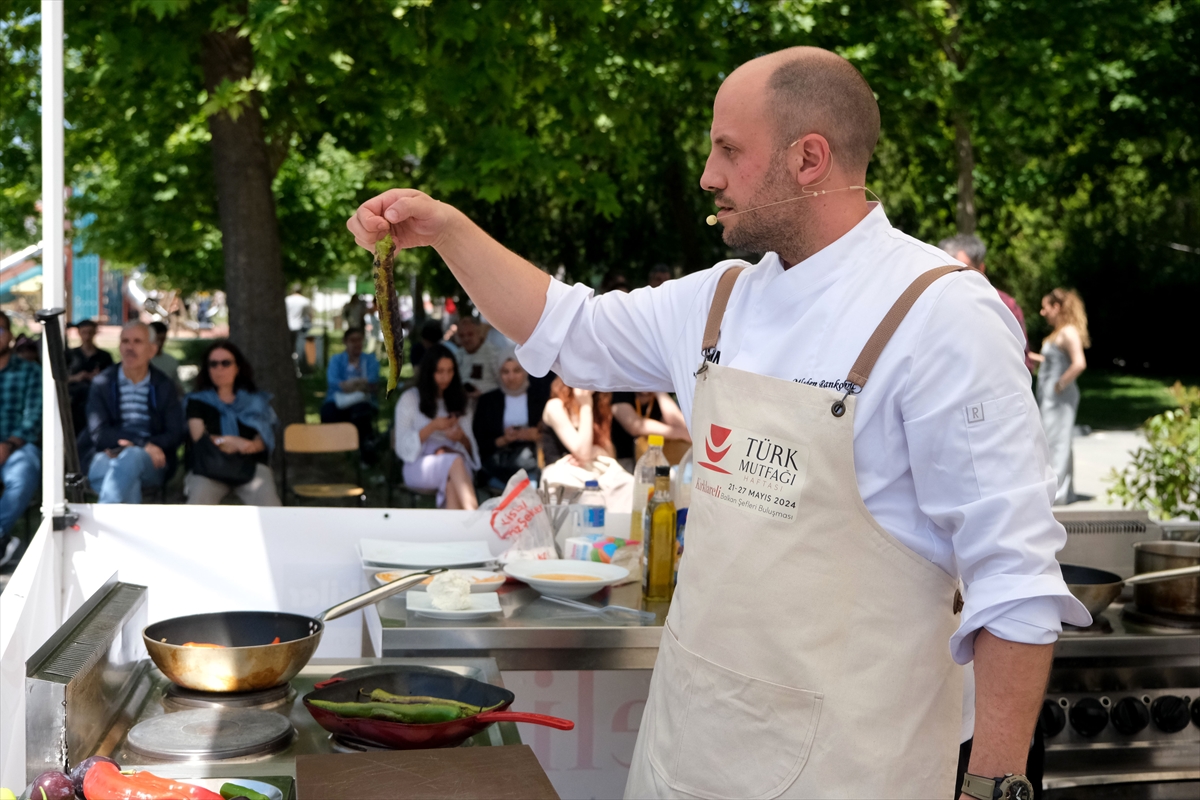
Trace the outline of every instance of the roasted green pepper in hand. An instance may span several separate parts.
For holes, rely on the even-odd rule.
[[[402,323],[399,306],[399,299],[395,289],[394,272],[394,261],[395,247],[392,236],[389,234],[375,244],[375,256],[373,264],[375,288],[375,301],[383,336],[384,351],[389,362],[388,372],[387,391],[389,395],[396,388],[400,371],[403,364],[402,347]]]
[[[346,718],[365,718],[409,724],[428,724],[452,721],[464,716],[458,708],[442,704],[420,703],[404,704],[381,702],[339,702],[314,700],[308,701],[314,706]]]

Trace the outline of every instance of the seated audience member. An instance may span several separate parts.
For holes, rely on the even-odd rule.
[[[637,459],[647,448],[645,437],[654,434],[663,436],[665,440],[682,440],[690,443],[690,437],[682,412],[669,394],[663,392],[613,393],[612,412],[616,423],[612,429],[612,438],[617,460],[631,472]]]
[[[320,409],[320,418],[323,423],[348,422],[354,424],[358,431],[361,452],[365,460],[373,460],[375,451],[376,425],[378,410],[376,397],[379,383],[380,365],[375,355],[363,352],[364,334],[361,329],[350,329],[344,333],[345,350],[330,359],[327,370],[327,392],[325,400]]]
[[[18,357],[30,363],[41,366],[41,353],[40,340],[32,338],[22,335],[16,342],[13,348],[14,354]]]
[[[175,386],[178,393],[182,396],[184,392],[183,385],[179,377],[179,361],[164,351],[169,331],[168,325],[160,321],[150,322],[150,328],[155,332],[157,353],[151,360],[151,364],[169,377]]]
[[[483,394],[494,390],[499,387],[498,372],[498,365],[503,356],[487,339],[487,331],[477,318],[470,316],[464,316],[457,323],[457,338],[461,348],[458,357],[465,392],[473,403]]]
[[[444,344],[443,338],[444,332],[441,321],[430,318],[425,321],[420,328],[419,337],[411,340],[410,345],[410,361],[414,368],[419,368],[428,349],[438,345]]]
[[[515,357],[510,355],[502,363],[499,370],[500,387],[481,396],[474,414],[473,428],[475,439],[478,444],[482,470],[493,484],[501,489],[518,469],[525,469],[535,484],[540,476],[537,457],[537,443],[541,435],[538,426],[542,416],[547,397],[532,385],[527,374]]]
[[[41,479],[41,454],[37,443],[40,439],[42,416],[42,376],[40,367],[16,356],[13,351],[13,338],[10,317],[0,310],[0,482],[4,483],[0,495],[0,567],[12,560],[20,543],[10,532],[27,507]]]
[[[671,268],[665,264],[660,263],[652,267],[648,275],[648,287],[655,288],[672,279],[673,275]]]
[[[217,341],[209,346],[200,359],[195,391],[185,398],[185,414],[191,443],[188,474],[184,482],[189,504],[218,504],[231,492],[235,492],[244,504],[258,506],[280,506],[269,458],[274,447],[277,418],[270,404],[271,395],[257,390],[251,366],[241,351],[231,341]]]
[[[606,273],[597,292],[599,294],[605,294],[614,291],[628,292],[631,291],[629,281],[623,272],[617,269],[612,269]]]
[[[81,341],[81,347],[67,349],[68,392],[71,400],[72,414],[76,435],[86,428],[86,407],[92,381],[100,372],[113,364],[113,358],[107,351],[99,349],[95,344],[97,324],[88,318],[77,323],[76,328]]]
[[[599,483],[607,505],[615,511],[626,511],[632,507],[633,476],[617,463],[611,437],[612,422],[611,395],[569,387],[557,376],[550,385],[550,395],[542,414],[542,447],[546,466],[542,471],[541,485],[557,485],[582,488],[587,480],[596,479]]]
[[[394,430],[396,455],[404,461],[403,480],[409,487],[436,491],[438,508],[475,509],[477,505],[472,476],[479,467],[479,454],[472,430],[472,421],[456,360],[446,348],[436,345],[429,348],[419,369],[417,385],[403,393],[396,404]]]
[[[181,403],[170,378],[149,364],[156,348],[152,330],[144,323],[136,322],[124,326],[120,339],[121,362],[106,369],[93,380],[87,407],[87,429],[80,437],[81,463],[85,465],[91,486],[99,495],[99,503],[141,503],[143,489],[161,487],[175,468],[178,449],[184,437],[184,423]]]

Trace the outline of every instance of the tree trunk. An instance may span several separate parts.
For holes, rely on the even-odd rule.
[[[957,166],[957,207],[956,212],[958,233],[971,234],[976,231],[977,219],[973,170],[975,165],[971,135],[970,121],[967,112],[958,109],[954,114],[955,136],[955,147]]]
[[[689,187],[681,149],[675,146],[674,126],[664,122],[660,130],[662,140],[673,145],[666,155],[666,163],[663,179],[670,222],[678,237],[678,258],[685,274],[712,266],[703,262],[700,244],[701,238],[697,231],[699,223],[696,209],[686,200],[696,193],[694,184]],[[670,262],[669,267],[675,268],[676,264]]]
[[[284,298],[286,293],[270,165],[257,92],[239,107],[236,119],[225,110],[208,117],[223,249],[225,289],[228,300],[231,338],[244,352],[254,369],[259,388],[274,394],[274,406],[283,425],[304,421],[304,412],[291,355],[295,346],[287,326]],[[231,28],[205,34],[201,56],[206,88],[211,95],[224,80],[235,82],[250,76],[254,63],[250,40]]]

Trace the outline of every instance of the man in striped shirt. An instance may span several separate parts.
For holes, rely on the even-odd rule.
[[[105,370],[93,382],[89,395],[87,415],[88,429],[80,438],[82,463],[88,464],[88,478],[101,503],[141,503],[143,489],[160,487],[174,470],[178,449],[183,439],[184,425],[182,408],[172,379],[149,364],[156,351],[154,331],[145,325],[136,321],[125,326],[120,337],[121,362]]]

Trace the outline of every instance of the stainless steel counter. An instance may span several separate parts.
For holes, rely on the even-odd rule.
[[[633,618],[580,612],[546,601],[530,587],[509,583],[499,590],[501,613],[477,620],[452,622],[430,619],[408,612],[404,593],[374,606],[382,627],[382,648],[384,657],[493,657],[501,670],[562,670],[649,669],[654,665],[668,604],[642,604],[640,583],[633,583],[605,590],[581,602],[594,606],[617,605],[652,611],[656,617],[654,623],[642,624]]]

